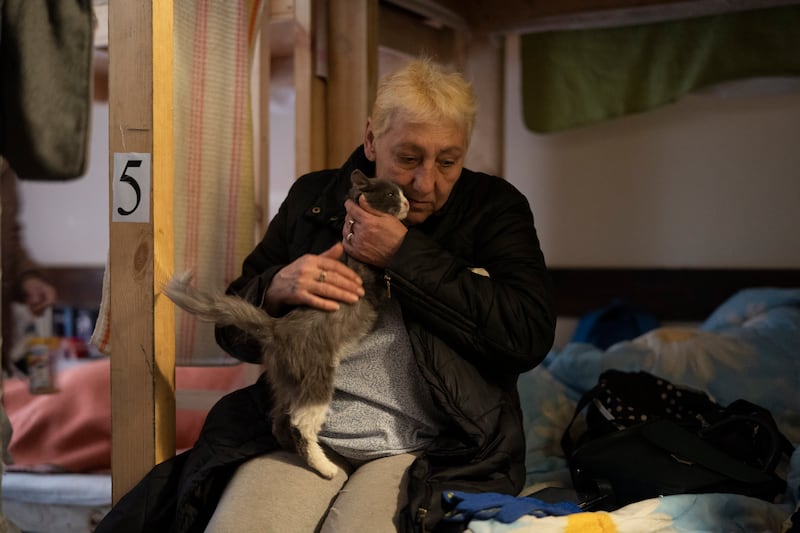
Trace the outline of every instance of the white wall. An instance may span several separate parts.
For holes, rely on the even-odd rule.
[[[18,189],[21,203],[20,218],[23,228],[23,240],[32,258],[43,265],[100,266],[105,264],[108,250],[109,233],[108,180],[108,106],[106,102],[94,102],[92,109],[90,159],[86,175],[74,180],[59,182],[47,182],[21,181]]]
[[[778,85],[781,90],[752,90],[753,83],[696,94],[665,108],[570,131],[544,135],[528,131],[522,122],[518,39],[508,39],[506,73],[505,177],[521,189],[531,202],[546,259],[551,266],[638,267],[800,267],[800,85],[785,82]]]

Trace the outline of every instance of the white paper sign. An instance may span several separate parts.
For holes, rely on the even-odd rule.
[[[125,222],[146,223],[150,222],[150,171],[151,153],[114,153],[112,222]]]

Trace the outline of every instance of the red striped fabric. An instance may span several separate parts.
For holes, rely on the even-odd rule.
[[[253,151],[253,127],[250,92],[252,60],[258,23],[263,7],[262,0],[233,0],[222,2],[207,0],[181,0],[174,3],[174,50],[175,160],[173,220],[174,230],[174,271],[194,270],[197,285],[206,290],[221,291],[237,276],[243,259],[253,246],[253,232],[255,217]],[[216,364],[232,361],[216,346],[212,325],[200,322],[183,311],[176,311],[176,355],[178,364]],[[104,287],[101,311],[92,341],[104,353],[111,354],[108,290]],[[156,272],[157,279],[166,280],[174,272]]]

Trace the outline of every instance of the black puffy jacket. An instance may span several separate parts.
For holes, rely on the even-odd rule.
[[[516,385],[517,375],[541,362],[553,343],[555,316],[551,286],[526,198],[505,180],[464,169],[443,209],[411,229],[385,271],[391,282],[391,296],[399,301],[417,362],[437,405],[453,423],[410,468],[409,505],[403,512],[405,530],[433,531],[443,514],[441,493],[445,490],[517,493],[524,483],[524,436]],[[172,500],[165,508],[144,513],[172,522],[164,531],[202,531],[231,473],[242,461],[276,447],[264,414],[268,411],[266,385],[262,381],[225,397],[212,409],[196,446],[190,451],[172,460],[176,465],[154,469],[155,486],[144,481],[126,496],[103,523],[120,527],[137,518],[116,509],[147,499]],[[373,176],[375,166],[366,159],[360,146],[341,169],[309,173],[296,181],[262,241],[244,261],[242,275],[228,290],[260,305],[266,287],[279,269],[306,253],[321,253],[340,238],[345,214],[343,203],[355,167]],[[224,350],[245,361],[256,362],[260,356],[258,345],[235,328],[218,328],[217,339]],[[138,517],[141,527],[154,527],[161,523]],[[472,269],[484,269],[489,276],[477,274]],[[112,529],[116,531],[141,531],[145,529]]]

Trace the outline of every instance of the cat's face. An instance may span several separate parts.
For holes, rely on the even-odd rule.
[[[363,195],[370,207],[382,212],[390,214],[401,220],[405,219],[409,211],[409,203],[399,186],[393,182],[379,178],[368,179],[361,171],[357,170],[352,173],[351,180],[354,188],[356,189]]]

